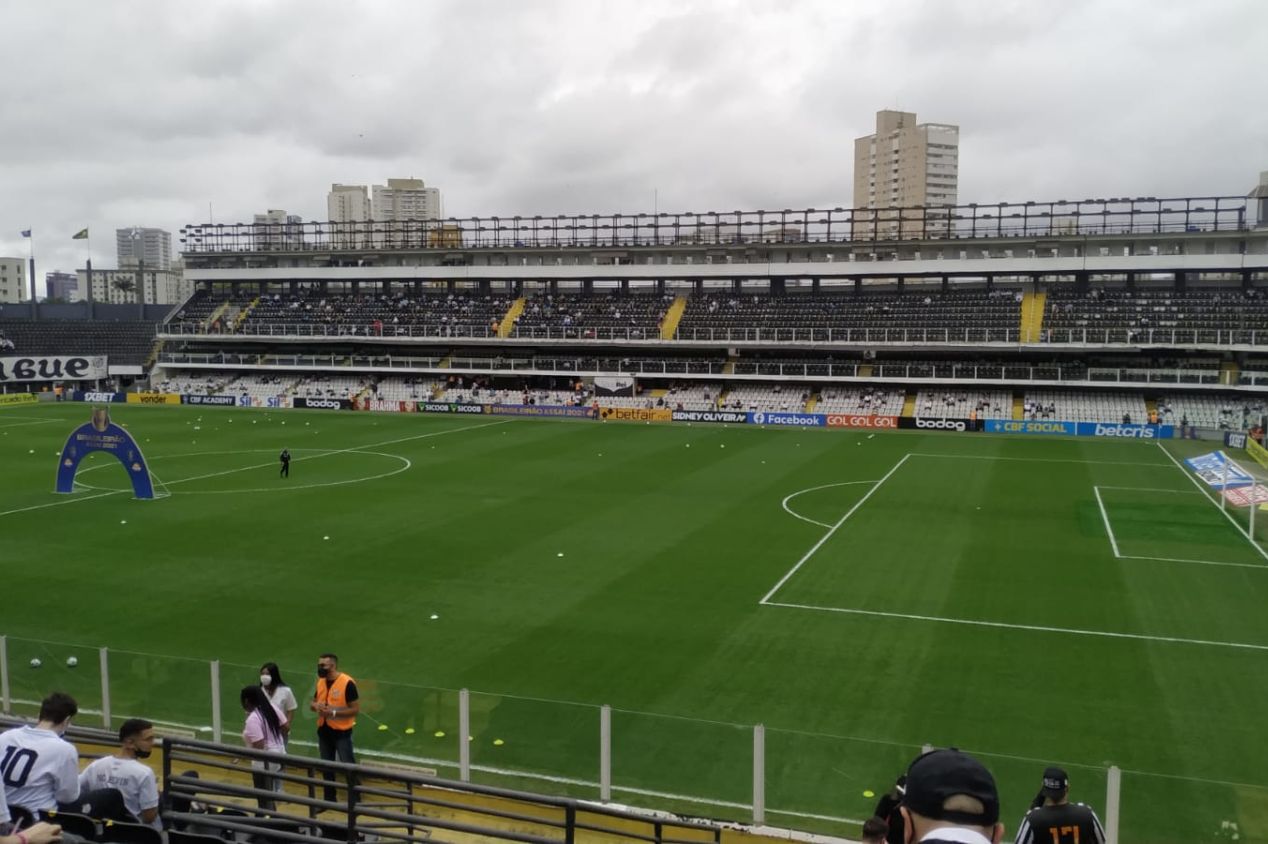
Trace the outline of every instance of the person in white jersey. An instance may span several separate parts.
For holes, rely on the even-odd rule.
[[[3,781],[0,777],[0,844],[53,844],[61,841],[61,827],[56,825],[43,822],[39,822],[25,828],[17,827],[11,821],[6,801]]]
[[[95,790],[113,788],[119,791],[128,812],[139,821],[160,830],[162,826],[159,816],[159,794],[154,771],[141,761],[151,756],[154,742],[153,724],[147,720],[134,718],[124,722],[119,731],[120,746],[113,755],[104,756],[92,762],[78,777],[81,796]]]
[[[282,679],[278,665],[274,662],[266,662],[260,669],[260,685],[264,690],[269,700],[283,717],[282,724],[283,739],[288,743],[294,714],[298,707],[297,700],[291,688]]]
[[[26,725],[9,730],[0,735],[0,772],[6,787],[8,805],[23,807],[33,814],[56,809],[58,804],[74,801],[79,793],[78,751],[62,737],[77,712],[77,704],[70,695],[55,691],[42,701],[38,721],[35,726]]]

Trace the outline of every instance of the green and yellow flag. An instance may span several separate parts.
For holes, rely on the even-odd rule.
[[[87,239],[89,236],[89,232],[88,228],[85,228],[73,235],[72,239]]]

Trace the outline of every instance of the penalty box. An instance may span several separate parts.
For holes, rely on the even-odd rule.
[[[851,487],[862,492],[793,563],[759,603],[772,606],[984,626],[1256,648],[1262,645],[1231,641],[1207,642],[1184,624],[1174,636],[1144,635],[1131,629],[1114,630],[1111,623],[1143,579],[1166,596],[1185,593],[1201,578],[1239,602],[1237,585],[1221,581],[1245,569],[1173,564],[1188,559],[1253,566],[1252,547],[1205,496],[1167,492],[1185,483],[1174,464],[1156,459],[1136,462],[911,453],[902,457],[875,485]],[[1159,553],[1134,534],[1130,548],[1115,556],[1093,487],[1140,488],[1181,501],[1203,543],[1233,550],[1223,554]],[[1173,513],[1159,512],[1160,522],[1177,521]],[[1125,533],[1141,534],[1148,527],[1143,523]],[[1125,538],[1121,527],[1115,541]]]

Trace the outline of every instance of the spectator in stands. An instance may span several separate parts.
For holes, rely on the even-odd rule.
[[[886,844],[888,831],[889,827],[885,820],[879,817],[871,817],[863,824],[860,841],[860,844]]]
[[[49,844],[61,841],[61,827],[43,822],[38,822],[26,828],[12,830],[10,813],[6,802],[3,778],[0,776],[0,844]]]
[[[296,698],[291,688],[282,679],[278,665],[274,662],[267,662],[260,668],[260,685],[269,700],[282,716],[282,730],[284,739],[288,742],[294,714],[298,707]]]
[[[245,686],[240,692],[240,701],[246,715],[242,736],[245,745],[254,749],[277,753],[285,753],[286,748],[282,725],[282,715],[271,702],[261,686]],[[281,791],[281,779],[268,773],[281,771],[282,764],[252,759],[253,784],[256,789],[277,792]],[[261,796],[256,798],[261,809],[272,810],[276,804],[272,799]]]
[[[9,785],[7,797],[9,805],[21,807],[32,813],[57,809],[57,804],[75,800],[79,793],[78,752],[63,736],[78,710],[76,701],[69,695],[61,692],[53,692],[42,701],[37,724],[18,727],[0,734],[0,773]]]
[[[904,820],[906,841],[927,844],[999,844],[1005,828],[999,822],[999,797],[993,776],[978,760],[952,747],[925,753],[912,762],[907,772],[906,787],[900,808]]]
[[[153,724],[147,720],[134,718],[124,722],[119,731],[119,748],[112,754],[93,761],[79,776],[79,787],[82,800],[90,792],[106,789],[117,789],[129,814],[138,821],[161,830],[162,824],[159,818],[159,794],[154,772],[149,766],[138,761],[150,757],[154,742]]]
[[[319,657],[317,668],[318,679],[314,696],[309,708],[318,714],[318,730],[319,750],[321,758],[328,761],[338,761],[351,764],[355,763],[353,748],[353,730],[360,707],[358,691],[354,679],[338,669],[338,658],[334,653],[326,652]],[[335,789],[328,786],[325,790],[325,798],[329,803],[335,800]],[[326,779],[333,782],[333,774],[327,773]]]
[[[1031,809],[1021,823],[1015,844],[1076,844],[1104,844],[1106,839],[1101,823],[1092,809],[1081,803],[1072,804],[1068,802],[1069,780],[1065,771],[1058,767],[1049,767],[1044,771],[1041,790],[1037,800],[1042,800],[1041,805]]]
[[[899,776],[893,787],[879,799],[874,812],[874,817],[883,821],[886,825],[885,840],[890,844],[904,844],[905,840],[904,822],[900,809],[901,804],[906,788],[906,774]]]

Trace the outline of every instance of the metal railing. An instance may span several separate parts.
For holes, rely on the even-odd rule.
[[[674,341],[701,344],[817,344],[893,346],[998,344],[1036,346],[1268,346],[1268,330],[1237,328],[1211,329],[1173,328],[1044,328],[1036,342],[1023,344],[1020,329],[976,327],[936,328],[901,327],[879,328],[734,327],[730,328],[682,328],[675,332]],[[160,336],[191,337],[206,339],[251,337],[294,338],[315,338],[345,341],[439,340],[472,339],[497,343],[506,341],[488,326],[401,325],[385,327],[381,334],[318,323],[284,323],[246,324],[235,332],[210,332],[203,324],[175,323],[160,327]],[[538,326],[515,328],[508,337],[512,340],[569,341],[604,341],[650,344],[666,343],[655,328]]]

